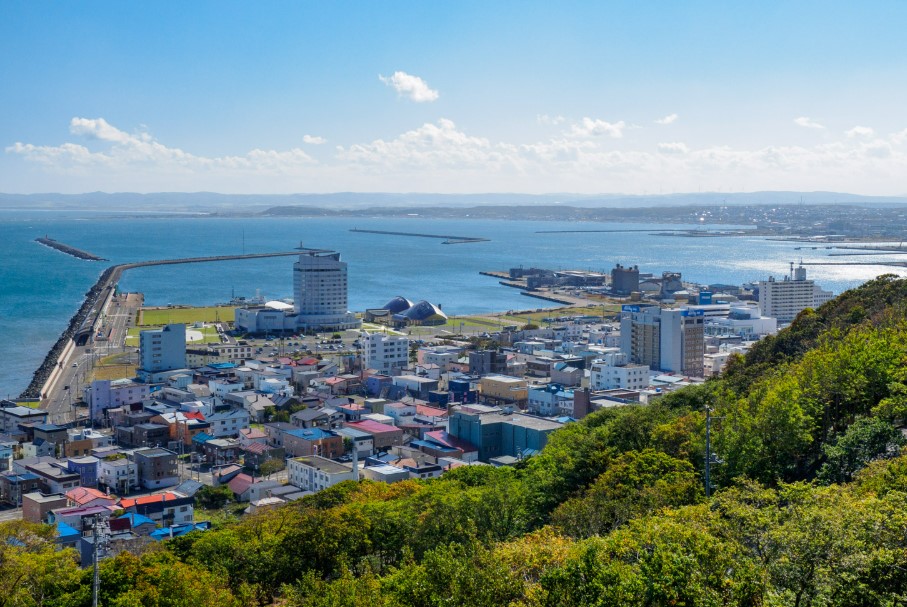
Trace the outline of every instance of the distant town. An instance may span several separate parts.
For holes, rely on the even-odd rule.
[[[144,308],[141,293],[118,293],[113,282],[88,294],[92,309],[49,366],[36,397],[0,402],[0,518],[55,524],[59,544],[80,549],[83,563],[93,562],[96,527],[108,535],[101,558],[140,543],[207,529],[228,503],[234,516],[269,509],[347,480],[368,479],[387,483],[437,477],[458,466],[512,466],[542,450],[550,433],[604,407],[648,404],[668,393],[718,374],[730,358],[832,297],[792,264],[788,275],[745,285],[687,283],[679,273],[666,270],[657,275],[617,264],[609,273],[519,267],[482,273],[506,286],[560,305],[552,309],[511,310],[504,314],[450,318],[431,301],[412,302],[402,293],[357,314],[348,310],[347,265],[336,251],[300,248],[292,269],[294,300],[274,301],[250,297],[207,308]],[[51,240],[46,243],[68,254],[86,254]]]

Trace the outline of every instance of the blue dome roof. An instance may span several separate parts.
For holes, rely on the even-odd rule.
[[[436,306],[425,300],[422,300],[415,304],[403,313],[402,316],[414,321],[424,321],[436,317],[447,318],[445,314]]]
[[[401,296],[395,297],[381,308],[387,310],[394,314],[398,314],[410,309],[413,305],[411,301]]]

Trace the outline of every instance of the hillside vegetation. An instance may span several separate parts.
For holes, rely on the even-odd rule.
[[[101,604],[121,607],[270,605],[307,606],[413,606],[696,605],[893,606],[907,603],[907,461],[900,429],[907,411],[907,281],[885,275],[815,310],[802,313],[789,329],[757,345],[746,357],[733,360],[723,377],[666,396],[655,404],[602,410],[553,434],[544,451],[515,468],[467,467],[451,471],[440,479],[393,484],[346,483],[286,506],[208,531],[176,539],[137,556],[124,554],[101,564]],[[0,587],[14,590],[0,596],[0,605],[90,605],[90,576],[51,548],[47,529],[9,522],[0,529]],[[714,468],[715,495],[707,501],[701,486],[706,406],[713,410],[713,449],[721,463]]]

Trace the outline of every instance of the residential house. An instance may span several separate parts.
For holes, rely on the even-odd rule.
[[[358,470],[354,470],[352,465],[338,462],[318,456],[303,456],[294,458],[288,459],[288,477],[291,484],[303,490],[316,492],[347,480],[358,480]]]
[[[188,524],[194,522],[194,498],[189,497],[173,491],[143,496],[133,498],[122,498],[117,505],[128,513],[139,514],[149,518],[159,525],[166,526]]]
[[[372,420],[363,420],[363,421],[347,424],[347,427],[372,435],[374,450],[379,451],[386,450],[393,446],[403,445],[403,430],[390,425],[379,423]]]
[[[286,432],[283,437],[283,446],[287,455],[293,457],[311,455],[318,455],[329,458],[335,458],[344,454],[344,446],[343,437],[336,432],[319,428],[299,428]]]
[[[248,427],[251,421],[251,418],[248,412],[242,409],[219,410],[205,418],[210,424],[210,428],[205,432],[217,438],[237,437],[242,429]]]
[[[36,474],[29,472],[22,473],[11,471],[0,472],[0,502],[10,505],[19,506],[22,502],[23,496],[28,493],[39,491],[41,487],[41,480]]]
[[[25,466],[26,469],[39,477],[40,489],[45,493],[64,493],[80,485],[81,477],[79,473],[69,472],[65,463],[54,461],[56,462],[41,462]]]
[[[66,468],[70,472],[79,474],[81,487],[97,487],[98,481],[99,459],[91,455],[87,455],[83,457],[73,457],[68,459]]]
[[[35,491],[23,495],[21,500],[23,520],[34,523],[46,523],[49,513],[55,509],[67,507],[68,503],[67,497],[62,494],[45,494]]]
[[[20,424],[27,424],[32,423],[43,424],[47,422],[48,413],[41,409],[26,407],[9,400],[0,400],[0,432],[11,434],[18,432]]]
[[[96,489],[83,487],[77,487],[69,491],[65,494],[68,508],[69,507],[113,506],[117,501],[107,494]]]
[[[147,489],[156,489],[175,485],[179,483],[177,459],[177,453],[161,448],[152,448],[133,451],[132,458],[136,465],[139,484]]]
[[[138,468],[136,463],[123,455],[113,455],[100,459],[98,465],[98,476],[99,484],[115,493],[122,495],[130,492],[139,485],[138,480]]]

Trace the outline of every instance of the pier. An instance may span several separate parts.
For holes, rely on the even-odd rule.
[[[425,233],[416,233],[378,230],[362,229],[352,228],[350,232],[366,233],[386,235],[404,236],[430,238],[443,240],[442,244],[461,244],[481,242],[490,242],[490,239],[478,237],[458,236],[429,234]]]
[[[37,238],[34,240],[41,244],[71,256],[81,259],[91,261],[108,261],[108,260],[88,252],[55,240],[46,236]]]

